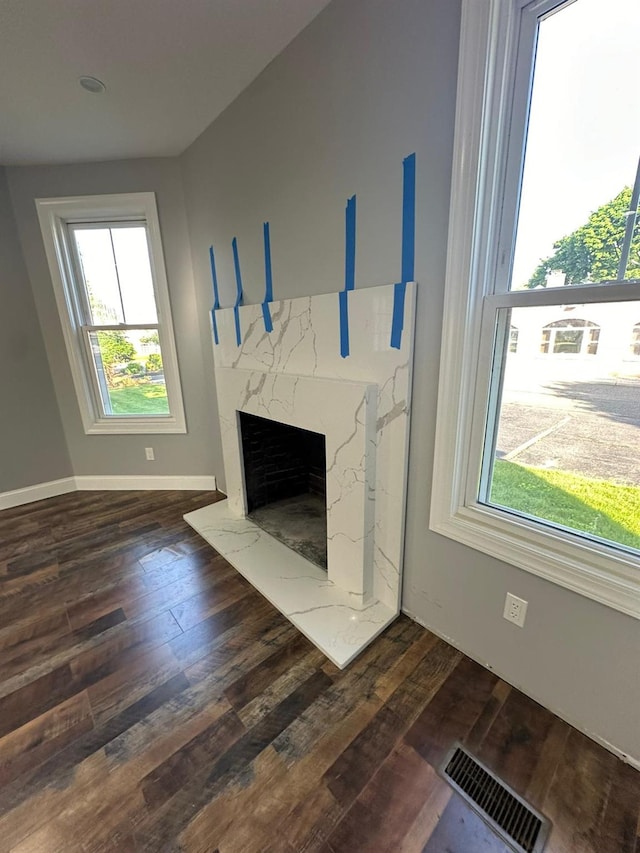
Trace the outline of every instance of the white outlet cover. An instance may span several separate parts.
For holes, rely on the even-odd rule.
[[[520,627],[524,626],[527,610],[528,602],[508,592],[505,599],[503,615],[505,619]]]

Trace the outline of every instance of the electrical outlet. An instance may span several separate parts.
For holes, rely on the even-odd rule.
[[[146,460],[149,461],[153,461],[155,460],[154,449],[151,447],[147,447],[146,449],[145,447],[145,452]]]
[[[510,593],[507,593],[505,603],[503,615],[506,620],[511,622],[520,627],[524,626],[527,610],[528,602]]]

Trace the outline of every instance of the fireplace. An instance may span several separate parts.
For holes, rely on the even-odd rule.
[[[272,302],[268,311],[273,327],[268,329],[262,304],[216,310],[218,343],[214,345],[215,375],[225,480],[221,485],[228,498],[184,516],[199,533],[339,667],[343,667],[399,614],[404,529],[415,285],[409,282],[405,289],[387,285],[348,292],[346,314],[344,296],[333,293]],[[268,521],[269,507],[288,502],[289,522],[302,501],[316,501],[315,519],[325,525],[320,536],[326,546],[324,561],[307,546],[294,550],[291,539],[309,539],[309,515],[296,519],[297,533],[282,532],[280,520]],[[348,322],[349,355],[344,357],[340,339],[344,322]],[[324,459],[315,452],[323,445]]]
[[[240,411],[239,417],[247,508],[247,516],[268,533],[326,571],[327,567],[326,471],[326,441],[322,434]]]

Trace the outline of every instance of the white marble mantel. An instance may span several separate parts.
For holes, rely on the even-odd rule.
[[[185,519],[339,667],[344,667],[399,614],[402,566],[415,295],[415,283],[407,284],[402,341],[399,350],[390,346],[394,285],[366,288],[349,293],[350,356],[341,358],[338,295],[334,293],[270,303],[273,331],[266,333],[261,305],[240,307],[241,346],[237,346],[233,308],[216,311],[219,344],[214,346],[216,381],[228,499],[185,515]],[[326,435],[327,478],[328,574],[247,520],[238,414],[240,410]]]

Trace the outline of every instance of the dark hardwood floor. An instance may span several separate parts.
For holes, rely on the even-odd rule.
[[[315,852],[392,851],[439,853],[496,853],[507,849],[435,772],[451,743],[460,740],[554,822],[547,849],[556,853],[638,853],[640,774],[456,650],[403,616],[347,669],[340,672],[182,521],[182,513],[214,501],[212,493],[145,492],[70,494],[0,513],[0,851],[40,853],[87,851]]]

